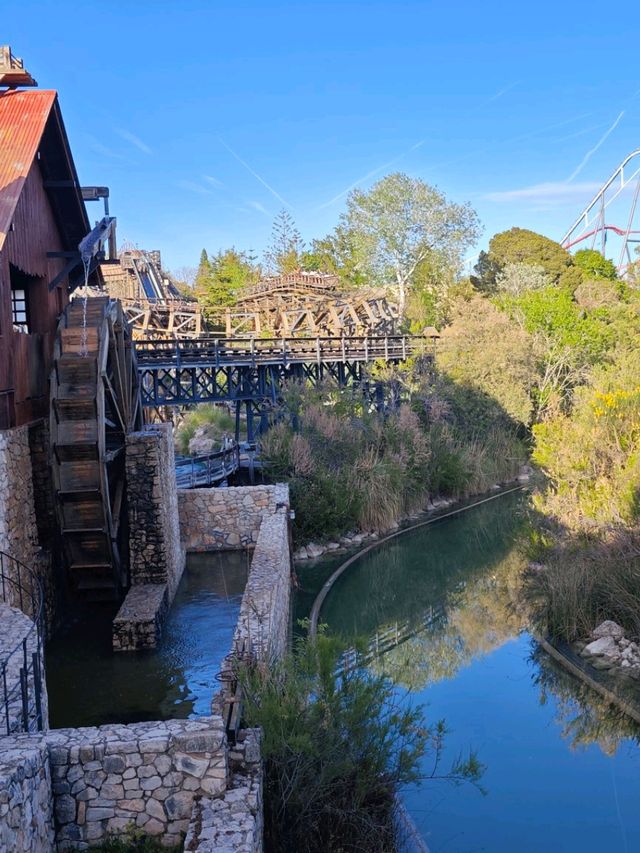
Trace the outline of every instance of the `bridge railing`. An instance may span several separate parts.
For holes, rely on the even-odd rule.
[[[238,470],[240,466],[240,449],[238,443],[234,442],[232,446],[207,454],[185,457],[176,457],[176,478],[178,488],[191,488],[210,485],[223,480]]]
[[[372,361],[380,359],[387,361],[403,360],[426,345],[425,338],[420,336],[356,336],[301,338],[217,338],[209,336],[184,340],[152,340],[144,339],[135,341],[139,367],[166,366],[173,367],[207,365],[218,367],[226,365],[245,365],[325,362]]]
[[[44,598],[40,581],[31,569],[9,554],[0,551],[0,603],[18,609],[31,620],[31,626],[16,644],[0,651],[0,734],[9,734],[20,731],[41,731],[44,724],[43,705],[44,665],[43,649],[44,633]]]

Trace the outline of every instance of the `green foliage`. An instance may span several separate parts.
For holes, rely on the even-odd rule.
[[[443,778],[455,783],[468,782],[477,783],[484,770],[473,753],[465,760],[458,760],[444,775],[438,770],[446,731],[442,721],[425,728],[422,707],[406,708],[390,682],[356,667],[339,675],[341,647],[337,641],[320,634],[316,641],[306,638],[296,640],[292,653],[279,665],[267,668],[256,666],[240,674],[245,700],[246,724],[263,728],[263,754],[265,762],[265,836],[267,853],[298,853],[363,851],[379,853],[396,849],[393,814],[395,796],[401,786],[423,779],[419,767],[426,757],[433,759],[427,778]]]
[[[232,248],[220,252],[212,258],[203,250],[195,281],[194,290],[199,302],[208,313],[214,315],[222,308],[233,305],[244,288],[256,282],[259,277],[259,271],[254,263],[255,258],[248,253]]]
[[[224,433],[233,434],[235,429],[235,422],[225,409],[213,404],[201,404],[186,413],[176,431],[175,440],[178,452],[183,455],[189,455],[189,444],[197,429],[206,427],[207,437],[222,440]]]
[[[273,480],[284,479],[289,482],[296,513],[293,538],[300,543],[337,536],[356,526],[366,530],[388,528],[406,512],[424,503],[428,494],[427,475],[429,459],[428,444],[417,416],[405,406],[382,422],[374,413],[363,412],[361,404],[340,394],[330,407],[314,401],[315,393],[307,394],[299,387],[297,398],[292,407],[298,416],[299,433],[283,422],[271,429],[263,439],[262,449],[267,473]]]
[[[527,425],[531,423],[534,410],[533,392],[538,376],[536,358],[531,334],[486,299],[477,296],[469,301],[460,301],[454,306],[451,325],[443,330],[438,350],[438,366],[458,388],[452,386],[450,393],[458,395],[466,385],[487,396],[478,412],[472,412],[474,429],[482,433],[490,426],[483,421],[488,411],[494,419],[497,414],[496,404],[517,422]]]
[[[553,240],[529,230],[515,227],[507,231],[496,234],[490,240],[488,253],[482,252],[474,270],[475,276],[471,278],[475,286],[484,293],[496,292],[498,277],[507,264],[520,264],[540,266],[553,284],[559,284],[573,289],[582,281],[582,271],[574,266],[573,259],[570,253]]]
[[[612,366],[597,369],[590,385],[576,393],[572,414],[535,427],[536,447],[534,458],[547,474],[554,486],[554,493],[548,497],[547,507],[574,528],[612,523],[634,523],[638,514],[637,482],[640,475],[640,356],[636,350],[621,350]]]
[[[369,283],[392,287],[397,298],[401,319],[405,316],[408,294],[415,284],[418,267],[428,260],[432,269],[459,266],[463,251],[476,240],[480,232],[477,215],[469,205],[461,205],[448,201],[440,191],[424,182],[401,173],[395,173],[382,178],[367,192],[358,189],[352,190],[347,199],[347,210],[341,217],[342,234],[352,249],[358,266]]]
[[[440,375],[435,381],[421,372],[419,361],[387,376],[386,381],[402,384],[412,397],[411,405],[404,405],[382,418],[349,393],[326,386],[321,390],[292,385],[287,394],[288,411],[295,416],[297,431],[283,421],[272,428],[263,438],[262,455],[269,479],[289,481],[296,517],[293,525],[294,539],[299,544],[331,538],[355,527],[365,530],[386,530],[408,513],[424,507],[430,495],[445,494],[460,496],[483,490],[515,476],[526,454],[517,433],[517,425],[492,398]]]
[[[338,225],[332,233],[321,239],[312,240],[311,251],[302,255],[303,268],[340,276],[342,289],[350,290],[367,284],[366,278],[361,269],[359,259],[349,231],[343,225]]]
[[[582,271],[587,279],[596,279],[615,280],[617,277],[617,271],[614,263],[610,260],[605,258],[601,253],[596,250],[590,249],[582,249],[575,252],[573,258],[574,264]]]
[[[539,290],[546,287],[549,283],[549,278],[543,266],[521,263],[506,263],[496,277],[496,291],[516,296],[532,290]]]
[[[270,273],[275,274],[285,274],[294,272],[301,268],[304,243],[292,217],[286,209],[282,209],[275,218],[272,229],[271,243],[264,253],[265,263]]]
[[[137,828],[132,822],[125,834],[109,836],[103,843],[88,848],[88,853],[179,853],[184,848],[182,844],[168,846],[164,845],[156,838],[145,834],[143,829]]]

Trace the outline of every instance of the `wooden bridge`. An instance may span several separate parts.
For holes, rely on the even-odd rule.
[[[147,407],[184,406],[207,402],[224,402],[236,405],[236,421],[238,425],[241,404],[246,406],[248,441],[254,438],[253,420],[255,415],[263,412],[265,403],[275,404],[288,381],[306,381],[316,385],[329,378],[342,385],[367,382],[366,365],[378,361],[388,364],[400,364],[410,356],[428,352],[428,340],[423,337],[401,336],[367,336],[358,337],[275,338],[225,339],[203,337],[187,340],[139,340],[135,343],[140,381],[142,405]]]

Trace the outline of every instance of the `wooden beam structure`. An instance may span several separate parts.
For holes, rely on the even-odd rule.
[[[256,417],[265,425],[270,411],[277,406],[288,383],[302,381],[316,386],[330,378],[340,386],[359,385],[374,398],[378,393],[375,382],[369,382],[367,365],[374,362],[398,365],[411,356],[423,353],[429,362],[433,358],[427,351],[429,342],[423,337],[397,336],[372,336],[368,337],[332,337],[269,339],[223,339],[208,337],[181,341],[139,340],[135,343],[140,381],[142,405],[148,407],[183,407],[205,402],[235,405],[237,425],[241,408],[245,407],[248,441],[254,440]]]

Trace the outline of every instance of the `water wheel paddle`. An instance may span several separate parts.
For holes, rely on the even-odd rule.
[[[62,315],[55,339],[50,387],[50,454],[56,511],[65,559],[74,587],[92,600],[118,598],[128,584],[125,473],[125,441],[127,433],[140,429],[142,422],[137,366],[129,328],[119,301],[104,297],[74,299]]]

